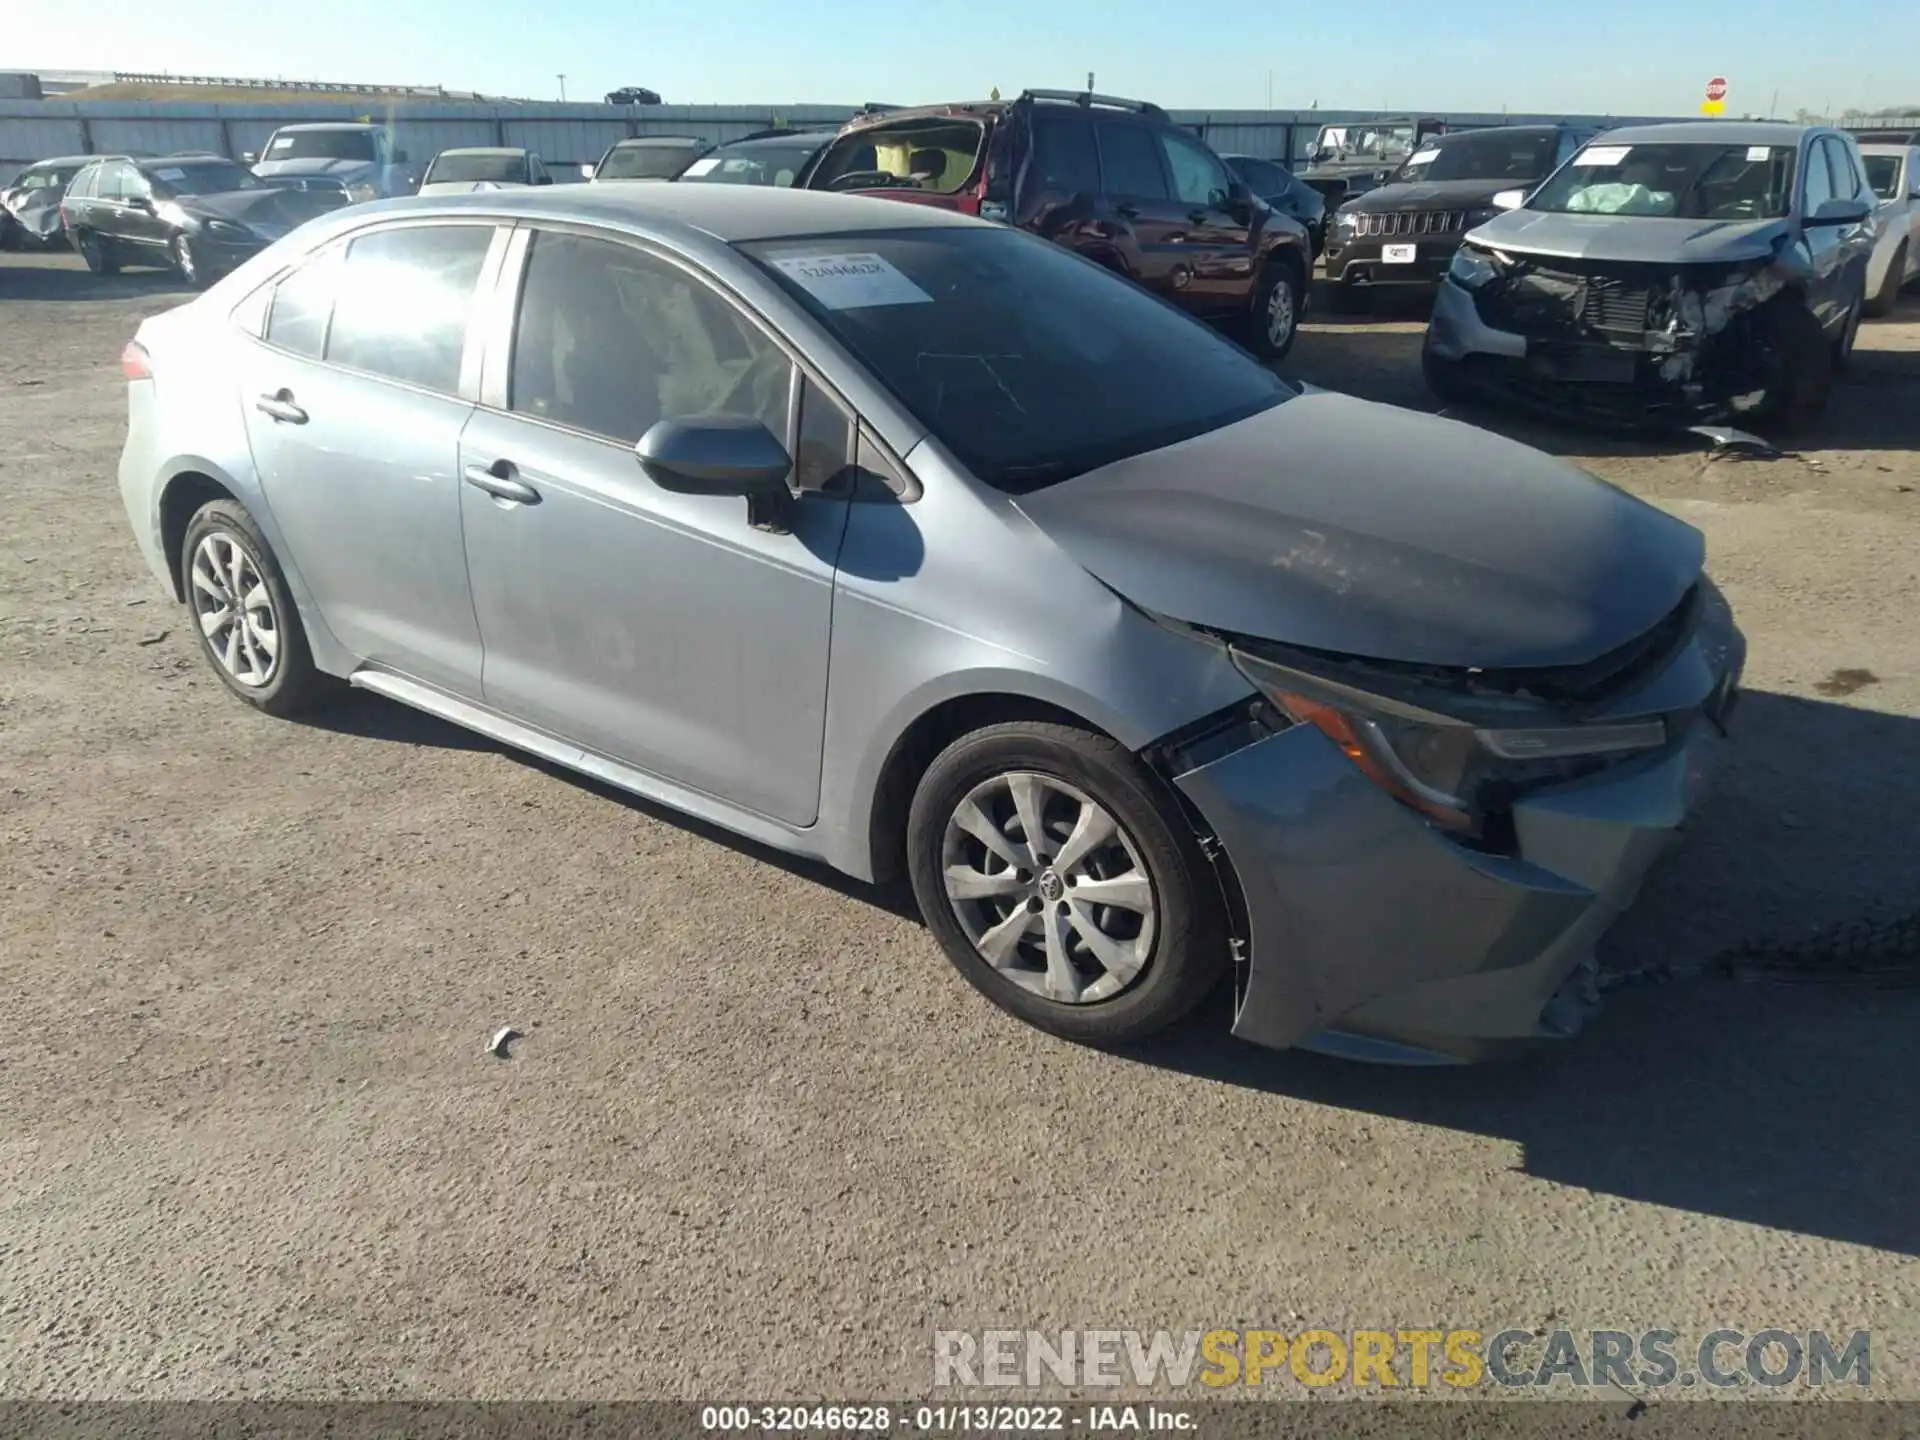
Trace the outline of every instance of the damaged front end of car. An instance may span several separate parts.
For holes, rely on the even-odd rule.
[[[1228,858],[1231,907],[1241,929],[1234,1032],[1240,1038],[1376,1061],[1425,1064],[1481,1060],[1577,1032],[1597,1007],[1595,945],[1684,825],[1703,780],[1702,750],[1724,731],[1744,664],[1745,644],[1719,591],[1703,576],[1653,629],[1585,664],[1505,671],[1411,665],[1302,649],[1252,637],[1209,633],[1258,692],[1245,710],[1178,737],[1152,757],[1200,817],[1215,854]]]
[[[1801,308],[1796,251],[1785,247],[1756,259],[1682,265],[1526,255],[1468,242],[1457,255],[1436,310],[1428,344],[1429,359],[1451,364],[1466,387],[1498,391],[1567,417],[1638,428],[1768,419],[1783,407],[1805,361],[1791,347],[1821,342],[1817,328],[1783,323],[1783,311]]]

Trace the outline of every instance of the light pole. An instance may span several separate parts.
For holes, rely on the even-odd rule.
[[[559,83],[559,95],[560,101],[564,103],[566,98],[565,89],[565,82],[566,76],[564,72],[559,72],[557,76]]]

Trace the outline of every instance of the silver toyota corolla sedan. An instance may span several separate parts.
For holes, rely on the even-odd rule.
[[[1701,752],[1727,719],[1745,651],[1690,527],[1554,459],[1465,425],[1286,384],[1211,329],[1064,249],[1012,229],[896,202],[750,187],[603,186],[421,198],[357,206],[311,222],[189,303],[145,322],[125,353],[131,421],[119,479],[137,542],[232,692],[270,715],[292,715],[345,681],[752,837],[876,881],[907,872],[931,931],[970,983],[1033,1025],[1086,1042],[1123,1042],[1167,1024],[1231,972],[1237,1036],[1384,1060],[1472,1059],[1535,1036],[1569,1034],[1584,1013],[1594,943],[1689,811]]]

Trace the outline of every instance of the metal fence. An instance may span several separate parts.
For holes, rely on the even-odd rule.
[[[235,158],[260,150],[273,130],[282,124],[315,121],[372,121],[392,126],[396,145],[422,163],[443,147],[521,145],[555,164],[589,163],[620,138],[651,134],[691,134],[717,143],[777,124],[836,125],[860,110],[856,105],[670,105],[619,107],[601,104],[487,103],[348,104],[295,102],[251,105],[183,102],[0,100],[0,181],[35,160],[63,155],[141,151],[158,154],[187,150],[211,151]],[[1175,110],[1172,118],[1202,134],[1216,150],[1297,162],[1323,124],[1363,124],[1389,117],[1385,111],[1246,111]],[[1457,112],[1441,116],[1453,127],[1550,122],[1563,119],[1586,123],[1619,124],[1671,117],[1555,116]]]

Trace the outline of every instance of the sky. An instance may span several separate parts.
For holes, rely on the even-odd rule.
[[[630,0],[556,0],[489,11],[483,0],[333,0],[269,9],[252,0],[20,0],[0,68],[119,70],[428,85],[537,99],[571,98],[596,100],[619,85],[649,86],[671,103],[914,103],[984,97],[991,89],[1080,88],[1092,70],[1098,89],[1192,109],[1321,108],[1604,114],[1693,114],[1712,75],[1729,79],[1728,114],[1869,109],[1920,101],[1920,49],[1890,41],[1889,20],[1906,0],[1828,0],[1813,9],[1783,0],[1617,0],[1493,7],[1410,0],[1116,4],[1109,0],[977,0],[918,11],[895,0],[727,0],[699,6]]]

